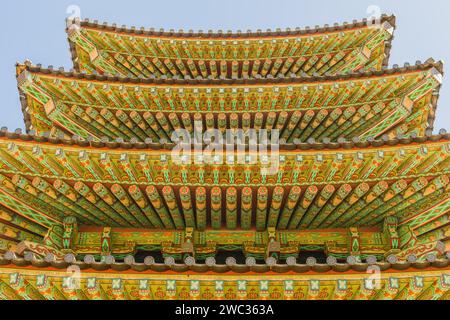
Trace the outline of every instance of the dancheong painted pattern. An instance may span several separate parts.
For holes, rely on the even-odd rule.
[[[444,129],[434,135],[434,120],[444,73],[442,62],[432,60],[388,68],[396,17],[383,15],[379,23],[364,20],[338,25],[304,29],[248,32],[157,31],[75,20],[66,23],[74,70],[46,68],[28,61],[15,67],[27,132],[0,129],[0,298],[21,300],[176,299],[285,299],[289,300],[332,299],[418,299],[449,300],[450,288],[450,136]],[[221,133],[264,129],[272,139],[279,132],[280,144],[268,146],[269,159],[247,145],[244,158],[239,148],[227,149],[226,162],[190,147],[193,157],[173,158],[174,134],[182,130],[194,137],[214,129]],[[276,162],[276,171],[267,170]]]

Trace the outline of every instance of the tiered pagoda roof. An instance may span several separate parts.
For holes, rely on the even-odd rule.
[[[436,109],[443,75],[443,64],[433,60],[387,69],[395,22],[394,16],[382,16],[379,25],[364,21],[315,29],[237,33],[170,32],[111,26],[88,21],[69,20],[67,29],[75,70],[47,68],[27,62],[17,65],[17,78],[27,132],[0,130],[0,254],[0,298],[21,299],[217,299],[449,299],[450,285],[450,156],[450,134],[443,130],[433,135]],[[227,150],[225,163],[214,156],[208,161],[193,148],[193,158],[172,159],[172,134],[180,128],[192,133],[199,121],[205,130],[267,129],[280,131],[280,146],[269,148],[269,162],[248,146],[243,161],[241,149]],[[62,269],[83,270],[79,285],[74,289],[71,278]],[[375,288],[367,270],[382,272]],[[278,170],[274,175],[263,169],[275,162]]]

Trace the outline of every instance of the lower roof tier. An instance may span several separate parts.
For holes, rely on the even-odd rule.
[[[142,228],[184,229],[190,227],[202,230],[209,228],[235,230],[256,228],[261,231],[270,228],[296,230],[381,225],[386,216],[396,216],[400,223],[415,221],[414,228],[421,228],[425,234],[447,224],[450,191],[449,176],[449,146],[448,135],[412,140],[408,144],[392,141],[383,145],[360,148],[353,144],[340,149],[319,149],[274,151],[262,156],[257,153],[242,154],[235,152],[224,157],[224,163],[216,156],[209,158],[207,154],[194,153],[191,160],[184,154],[177,159],[170,150],[126,149],[112,149],[80,146],[76,144],[59,144],[31,141],[33,137],[14,138],[11,134],[0,138],[0,199],[3,206],[33,221],[39,226],[49,228],[55,225],[62,225],[65,216],[75,216],[81,225]]]
[[[264,129],[270,132],[277,130],[281,139],[286,142],[320,140],[336,141],[340,138],[366,140],[379,138],[384,135],[391,137],[416,135],[422,136],[433,128],[435,114],[442,77],[442,63],[431,60],[424,64],[380,72],[355,74],[342,77],[324,77],[286,80],[282,81],[257,81],[220,83],[212,81],[186,82],[173,82],[142,80],[131,80],[61,72],[29,65],[20,65],[16,68],[27,129],[41,135],[71,137],[75,135],[96,141],[121,139],[127,141],[171,141],[174,132],[183,129],[192,134],[195,127],[202,126],[201,131],[217,129],[223,132],[228,129]]]
[[[334,271],[342,268],[322,266],[317,268],[307,267],[301,274],[294,271],[283,273],[270,270],[262,276],[260,271],[242,273],[242,268],[235,268],[235,272],[211,272],[203,274],[195,272],[181,271],[174,267],[163,272],[148,271],[144,272],[134,271],[139,268],[135,266],[122,266],[105,272],[105,265],[90,265],[77,264],[69,270],[81,270],[79,280],[75,281],[73,276],[68,276],[66,269],[71,265],[64,262],[58,266],[41,267],[28,265],[22,261],[10,262],[0,258],[0,298],[7,300],[162,300],[172,299],[187,300],[193,299],[200,300],[259,300],[263,299],[280,300],[444,300],[450,299],[450,271],[447,260],[430,265],[431,263],[391,265],[372,265],[369,270],[367,265],[343,268],[347,272]],[[379,280],[373,280],[373,270],[382,270]]]

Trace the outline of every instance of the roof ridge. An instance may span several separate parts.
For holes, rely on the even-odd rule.
[[[362,27],[369,26],[373,20],[365,18],[358,20],[356,19],[351,22],[334,23],[333,25],[325,24],[322,26],[317,25],[313,27],[307,26],[302,28],[298,27],[293,30],[290,28],[281,29],[276,27],[275,31],[268,29],[265,31],[258,29],[254,31],[249,30],[245,32],[238,30],[235,32],[229,30],[225,32],[221,30],[216,31],[210,30],[207,33],[202,30],[195,31],[190,29],[187,33],[183,30],[176,31],[172,29],[167,32],[162,28],[158,31],[154,28],[147,29],[144,27],[137,28],[133,26],[129,27],[125,25],[119,26],[115,23],[108,24],[107,22],[99,23],[98,20],[92,20],[88,18],[83,20],[79,18],[66,18],[67,31],[73,25],[103,29],[109,29],[110,31],[127,33],[132,34],[165,37],[176,37],[223,38],[234,38],[261,37],[279,37],[286,36],[305,35],[317,33],[333,32],[345,30],[357,27]],[[396,16],[392,14],[382,14],[379,19],[381,23],[388,22],[396,30]]]

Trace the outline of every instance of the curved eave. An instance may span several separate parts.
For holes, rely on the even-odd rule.
[[[287,30],[276,29],[276,31],[266,30],[268,31],[256,31],[238,32],[234,33],[230,31],[225,32],[213,31],[207,33],[199,31],[195,32],[172,31],[163,31],[165,30],[156,31],[151,29],[146,31],[144,27],[139,28],[123,26],[117,26],[117,24],[100,23],[96,20],[87,19],[80,21],[76,19],[68,20],[68,24],[76,23],[80,23],[81,27],[87,27],[107,31],[127,34],[128,35],[141,35],[159,38],[161,37],[168,38],[214,39],[233,38],[243,39],[248,38],[274,38],[301,35],[303,36],[308,35],[324,34],[332,32],[337,32],[351,29],[367,27],[368,21],[366,18],[361,20],[355,20],[351,23],[347,22],[340,24],[336,23],[332,26],[326,25],[322,26],[299,28],[295,28],[295,30]],[[396,16],[383,14],[380,19],[380,23],[389,22],[392,27],[396,28]]]

